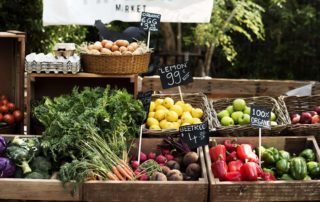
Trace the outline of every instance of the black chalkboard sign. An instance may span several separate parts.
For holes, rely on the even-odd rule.
[[[194,81],[189,67],[187,61],[186,63],[171,65],[164,66],[160,68],[159,69],[159,73],[162,86],[163,89],[166,89],[178,86],[187,84]]]
[[[144,12],[142,12],[141,17],[140,26],[143,30],[147,31],[156,32],[160,30],[160,21],[161,15],[159,14]]]
[[[138,94],[137,99],[141,100],[142,103],[145,109],[147,115],[146,117],[148,116],[150,104],[151,102],[151,97],[153,92],[152,91],[148,91],[144,93],[140,92]],[[145,121],[146,120],[142,121],[145,122]]]
[[[252,127],[265,128],[269,128],[270,130],[270,125],[271,109],[269,109],[264,107],[256,106],[252,105],[251,107],[250,116],[250,124]]]
[[[179,129],[181,139],[192,149],[209,144],[209,134],[208,123],[207,121],[203,123],[190,125],[182,126]]]

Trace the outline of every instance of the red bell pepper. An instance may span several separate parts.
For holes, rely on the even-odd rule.
[[[234,172],[230,172],[226,173],[225,177],[224,177],[226,181],[240,181],[242,180],[242,176],[240,172],[238,171],[232,171]]]
[[[209,152],[210,156],[212,162],[214,162],[218,160],[221,160],[226,161],[226,149],[224,145],[220,144],[219,144],[215,146],[211,148],[210,148]]]
[[[238,152],[234,151],[232,152],[228,154],[227,153],[226,161],[228,162],[238,160],[237,153]]]
[[[253,162],[258,162],[258,156],[253,152],[252,147],[251,145],[247,144],[242,144],[237,147],[237,156],[241,159],[245,161],[246,160]]]
[[[228,164],[228,170],[229,172],[236,171],[240,171],[241,167],[243,166],[243,162],[241,160],[237,160],[235,161],[230,161]]]
[[[273,173],[267,172],[262,172],[261,176],[263,180],[268,181],[275,181],[276,179],[277,178],[273,175],[271,174]]]
[[[251,181],[256,181],[261,175],[262,171],[258,164],[254,162],[247,162],[241,167],[240,171],[242,175],[242,179],[244,180]]]
[[[225,161],[221,160],[218,160],[213,163],[212,163],[211,167],[213,174],[215,178],[219,178],[219,180],[224,180],[224,177],[227,172],[228,168],[228,167]]]
[[[230,140],[232,139],[226,139],[224,142],[224,146],[225,146],[227,151],[231,153],[231,152],[236,151],[236,149],[238,145],[237,143],[236,145],[236,139]]]

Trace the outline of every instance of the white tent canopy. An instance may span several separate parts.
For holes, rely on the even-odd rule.
[[[43,21],[44,25],[68,25],[72,24],[81,25],[93,25],[96,20],[100,19],[102,22],[107,23],[116,20],[127,22],[136,22],[140,21],[141,11],[161,14],[161,22],[201,23],[209,22],[213,6],[213,0],[43,0]]]

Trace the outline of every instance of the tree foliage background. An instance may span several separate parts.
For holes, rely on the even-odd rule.
[[[209,76],[218,77],[241,78],[282,79],[313,80],[320,80],[320,1],[312,0],[251,0],[263,8],[264,12],[261,13],[264,30],[264,40],[258,40],[257,36],[254,32],[247,30],[248,34],[252,35],[252,41],[249,41],[246,36],[233,30],[228,30],[226,34],[232,38],[232,43],[237,56],[232,61],[228,60],[223,47],[216,47],[211,62],[211,68],[209,72]],[[54,44],[59,41],[64,42],[74,42],[78,44],[86,40],[93,41],[98,39],[97,32],[93,27],[79,26],[58,26],[42,27],[42,0],[30,0],[26,1],[18,0],[0,0],[0,31],[13,29],[27,32],[27,53],[34,52],[49,52]],[[197,24],[182,24],[183,29],[182,33],[186,43],[183,44],[183,50],[191,51],[201,49],[204,57],[207,50],[207,46],[194,43],[198,33],[196,30]],[[115,29],[121,29],[128,24],[116,22],[111,25]],[[235,2],[241,0],[218,0],[226,3]],[[161,44],[155,48],[161,50],[162,43],[154,43]],[[159,38],[159,42],[164,40],[159,33]],[[172,24],[174,29],[177,26]]]

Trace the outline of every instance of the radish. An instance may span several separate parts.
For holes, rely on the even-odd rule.
[[[140,162],[143,162],[147,160],[147,155],[145,153],[141,152],[140,155]]]
[[[149,180],[149,176],[147,175],[144,175],[140,176],[139,180],[142,181],[148,181]]]
[[[156,162],[159,164],[165,164],[167,160],[166,157],[160,154],[160,156],[159,154],[156,158]]]
[[[134,170],[138,168],[139,166],[139,162],[137,161],[132,161],[131,164],[131,166]]]
[[[155,160],[156,158],[156,154],[154,152],[150,152],[148,155],[148,159],[152,159]]]
[[[169,154],[166,154],[165,156],[167,160],[168,161],[169,161],[174,159],[173,155]]]

